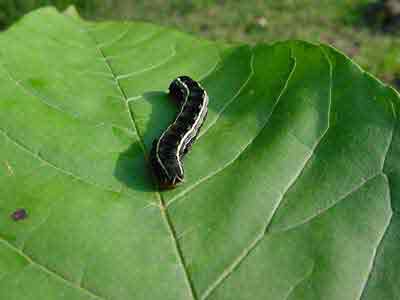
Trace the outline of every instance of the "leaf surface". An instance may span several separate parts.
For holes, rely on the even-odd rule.
[[[0,298],[9,300],[148,299],[192,299],[349,300],[398,299],[400,295],[399,249],[400,165],[399,96],[336,50],[324,45],[314,45],[298,41],[235,47],[196,38],[176,31],[142,23],[116,22],[92,23],[45,8],[28,15],[0,36]],[[178,107],[167,98],[166,91],[171,80],[184,73],[200,81],[210,96],[209,113],[199,139],[185,159],[186,182],[175,190],[158,191],[148,166],[148,155],[152,142],[173,119]],[[16,222],[9,216],[20,207],[29,212],[26,219]]]

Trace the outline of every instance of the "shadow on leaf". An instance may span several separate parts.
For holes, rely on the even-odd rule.
[[[159,91],[145,92],[141,99],[136,100],[129,103],[130,108],[133,114],[140,137],[143,141],[146,152],[144,156],[139,142],[132,143],[130,147],[119,155],[114,172],[116,178],[125,186],[132,190],[154,192],[156,188],[148,160],[153,141],[158,138],[174,119],[178,110],[177,105],[168,97],[167,93]]]

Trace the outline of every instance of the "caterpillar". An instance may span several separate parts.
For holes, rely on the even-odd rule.
[[[180,76],[173,80],[169,87],[169,96],[179,104],[180,110],[175,119],[161,135],[159,138],[154,140],[150,155],[151,166],[161,188],[173,188],[178,184],[184,181],[184,172],[182,159],[188,152],[195,141],[206,118],[208,111],[208,96],[205,90],[201,87],[199,83],[187,76]]]

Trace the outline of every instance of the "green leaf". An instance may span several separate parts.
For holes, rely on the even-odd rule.
[[[233,46],[204,40],[168,29],[141,23],[92,23],[45,8],[28,15],[0,36],[0,299],[14,300],[143,299],[174,299],[353,300],[400,299],[400,164],[399,95],[363,71],[349,59],[330,47],[297,41],[249,46]],[[186,182],[175,190],[161,192],[156,189],[147,161],[151,143],[173,119],[178,107],[165,95],[171,79],[183,73],[201,81],[210,96],[209,114],[198,141],[185,159]],[[23,207],[29,215],[25,220],[15,221],[9,215]]]

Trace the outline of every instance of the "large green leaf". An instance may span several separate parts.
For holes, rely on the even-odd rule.
[[[182,33],[142,23],[91,23],[45,8],[27,16],[0,37],[0,300],[159,299],[367,300],[400,299],[400,164],[399,97],[395,92],[370,76],[343,55],[326,46],[295,42],[232,47],[195,38]],[[209,115],[199,140],[185,160],[186,182],[177,189],[165,192],[157,191],[148,167],[147,157],[152,140],[171,122],[177,110],[165,93],[171,79],[184,73],[200,80],[210,95]],[[15,222],[9,215],[19,208],[26,208],[28,219]]]

